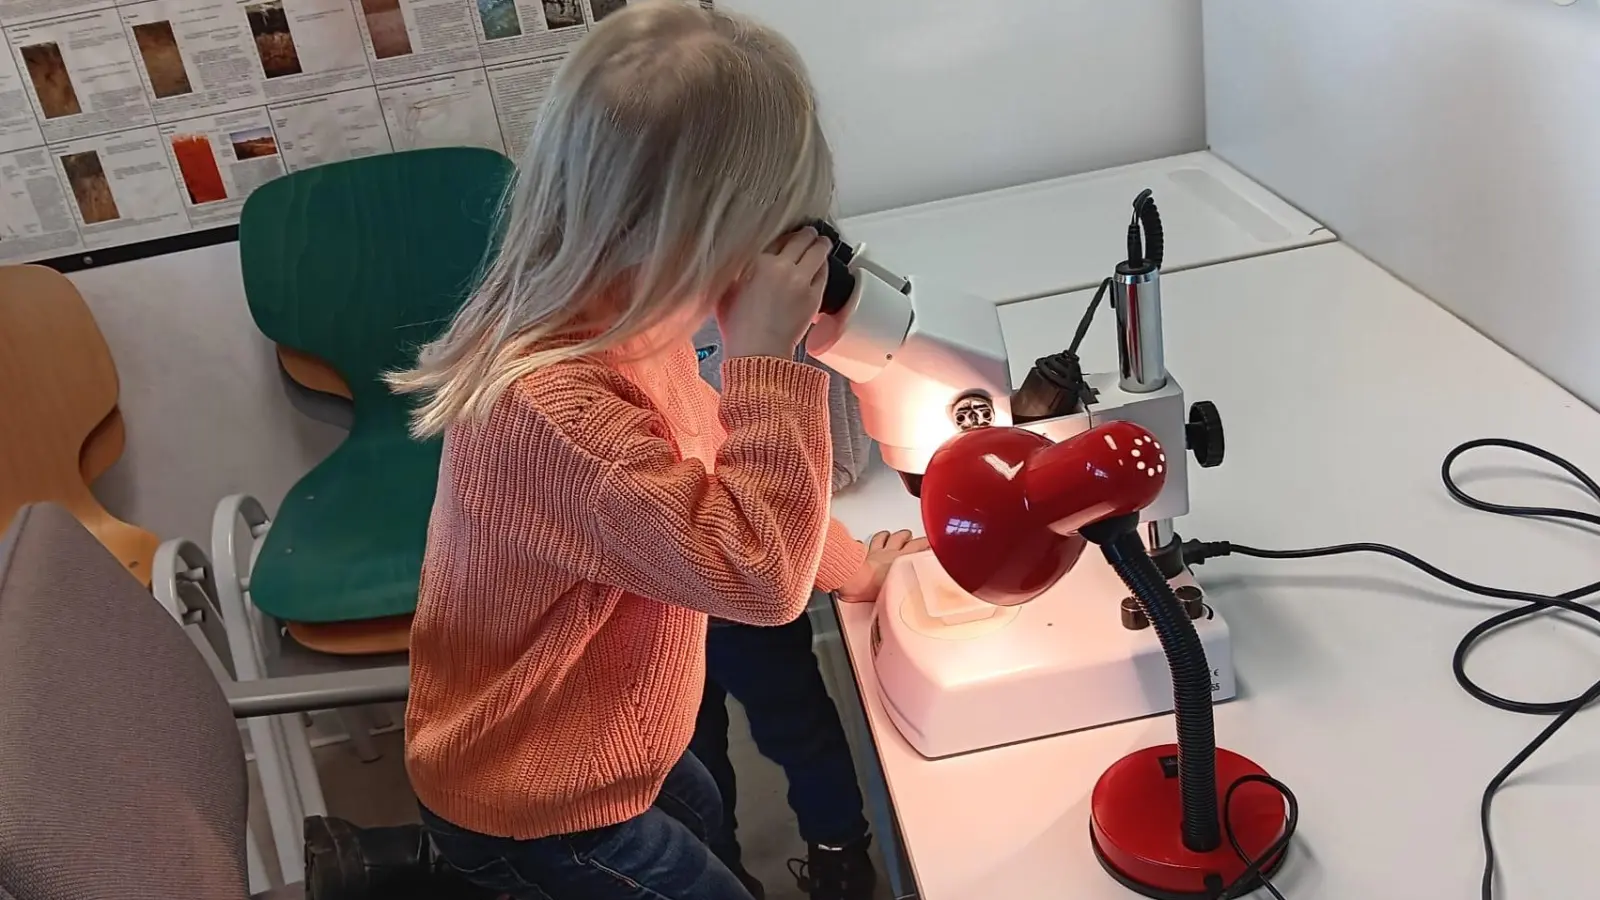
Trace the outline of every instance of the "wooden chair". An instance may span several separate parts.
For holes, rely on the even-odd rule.
[[[89,490],[89,483],[120,456],[123,441],[122,420],[117,410],[118,378],[110,352],[82,296],[64,275],[40,266],[0,266],[0,437],[0,528],[25,504],[51,501],[67,509],[147,587],[151,580],[151,562],[159,543],[157,536],[113,517]]]
[[[80,451],[80,472],[85,483],[91,484],[107,472],[112,465],[120,459],[126,444],[125,424],[119,408],[114,407],[111,413],[96,426],[84,443]]]
[[[323,672],[405,664],[405,656],[383,652],[406,649],[442,444],[412,440],[408,432],[409,401],[393,394],[382,381],[383,373],[410,363],[418,346],[438,333],[458,308],[493,240],[495,215],[513,164],[498,153],[470,148],[441,148],[375,156],[307,169],[269,183],[254,191],[242,211],[239,246],[247,300],[258,330],[281,348],[279,359],[291,381],[351,399],[350,433],[336,450],[292,487],[271,519],[255,499],[238,494],[221,500],[213,520],[211,557],[223,622],[238,646],[233,658],[243,681],[315,666]],[[290,717],[277,717],[266,752],[281,758],[273,768],[286,775],[262,788],[305,816],[319,814],[322,798],[303,729]]]
[[[376,619],[334,623],[283,622],[285,628],[296,642],[318,652],[350,656],[364,656],[403,652],[407,647],[412,616],[407,614]],[[281,370],[296,392],[292,399],[297,407],[321,416],[322,420],[348,427],[349,405],[354,401],[349,387],[331,365],[307,353],[278,345],[275,349]],[[328,405],[345,407],[328,417]],[[309,396],[317,396],[317,400],[306,402]]]
[[[416,586],[439,457],[439,441],[416,442],[405,431],[409,405],[381,382],[384,372],[408,364],[417,346],[438,332],[458,307],[492,239],[494,216],[512,166],[501,154],[467,148],[441,148],[353,160],[295,173],[257,189],[245,206],[240,225],[241,262],[251,313],[262,333],[286,350],[285,369],[329,393],[350,393],[354,419],[349,437],[285,496],[250,576],[252,602],[265,613],[288,624],[325,625],[402,617],[414,611]]]
[[[309,390],[349,400],[354,400],[350,388],[336,369],[326,362],[308,353],[278,344],[276,350],[279,362],[285,372],[293,381]]]

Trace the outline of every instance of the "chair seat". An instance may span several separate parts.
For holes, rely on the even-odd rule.
[[[313,624],[367,620],[411,614],[416,608],[418,583],[441,454],[440,442],[415,443],[400,429],[365,428],[359,420],[349,438],[326,460],[295,485],[281,505],[252,570],[250,591],[253,602],[266,614],[284,621]]]
[[[285,627],[293,641],[303,647],[321,654],[348,657],[364,657],[387,654],[404,654],[408,652],[411,615],[361,621],[313,624],[289,622]]]
[[[387,653],[371,655],[341,656],[318,651],[304,646],[288,637],[276,642],[263,662],[268,677],[286,677],[335,674],[352,671],[408,665],[407,653]]]

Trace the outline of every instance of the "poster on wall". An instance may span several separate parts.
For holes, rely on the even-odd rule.
[[[5,52],[0,57],[0,264],[46,262],[67,268],[152,255],[232,235],[245,201],[255,188],[288,172],[364,156],[424,147],[478,146],[515,156],[521,152],[559,64],[595,23],[624,6],[627,0],[0,0],[0,26]],[[712,0],[683,0],[710,8]]]

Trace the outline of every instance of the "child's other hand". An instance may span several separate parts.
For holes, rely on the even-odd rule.
[[[788,359],[793,357],[796,348],[820,309],[828,274],[827,261],[833,245],[809,226],[781,239],[750,266],[741,282],[723,300],[718,311],[718,320],[728,358],[770,356]]]
[[[850,581],[838,591],[839,598],[845,602],[858,603],[875,601],[882,588],[891,564],[899,557],[927,549],[928,543],[925,538],[914,538],[911,531],[902,531],[894,533],[881,532],[874,535],[867,544],[867,558],[862,567]]]

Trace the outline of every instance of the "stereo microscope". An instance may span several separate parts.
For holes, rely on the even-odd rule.
[[[1182,387],[1165,365],[1160,279],[1164,240],[1156,206],[1148,190],[1135,199],[1126,257],[1101,286],[1069,349],[1036,361],[1018,386],[1011,379],[1011,361],[997,308],[987,300],[892,272],[872,259],[865,248],[836,241],[823,313],[807,338],[808,353],[853,382],[867,433],[880,445],[882,458],[918,496],[931,458],[957,435],[988,427],[1017,426],[1059,443],[1110,422],[1132,422],[1152,437],[1128,461],[1163,486],[1139,513],[1138,534],[1199,634],[1210,668],[1212,701],[1232,699],[1235,683],[1228,625],[1209,605],[1184,563],[1173,521],[1188,512],[1188,453],[1204,468],[1220,464],[1225,443],[1216,407],[1204,402],[1186,408]],[[940,758],[1172,711],[1172,681],[1161,644],[1141,608],[1112,567],[1096,554],[1083,554],[1084,538],[1069,531],[1049,551],[1047,564],[1019,564],[982,582],[953,578],[932,551],[909,555],[894,563],[876,607],[870,648],[885,708],[904,738],[925,758]],[[1119,371],[1083,373],[1076,354],[1095,311],[1108,289],[1117,327]],[[924,502],[924,524],[931,538],[972,524],[931,520]]]

